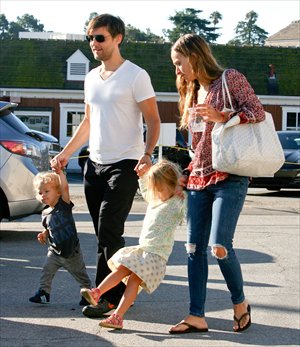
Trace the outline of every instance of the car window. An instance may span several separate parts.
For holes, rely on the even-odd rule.
[[[25,133],[30,132],[30,130],[21,120],[8,110],[5,110],[1,112],[1,119],[3,120],[13,128],[20,132]]]
[[[281,133],[280,135],[279,133],[279,138],[282,145],[283,149],[299,149],[300,147],[300,134],[295,134]]]

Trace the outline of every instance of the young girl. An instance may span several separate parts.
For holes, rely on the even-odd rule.
[[[70,200],[68,183],[65,175],[62,170],[57,170],[57,173],[53,172],[42,172],[36,175],[34,179],[34,187],[36,191],[36,198],[50,207],[42,211],[42,224],[45,230],[37,235],[38,241],[42,244],[49,244],[47,256],[41,275],[39,288],[35,295],[28,300],[35,303],[49,302],[53,277],[61,267],[65,268],[75,279],[79,283],[81,288],[91,288],[91,282],[87,273],[81,250],[74,219],[72,213],[73,204]],[[82,298],[79,305],[85,305],[86,301]]]
[[[150,294],[157,288],[164,277],[166,269],[166,264],[171,253],[174,242],[174,233],[177,225],[182,221],[185,211],[185,198],[179,194],[179,180],[181,175],[177,166],[169,161],[163,160],[151,167],[147,174],[139,179],[140,190],[145,200],[149,203],[143,225],[138,246],[133,246],[125,247],[119,250],[109,259],[108,264],[112,271],[100,284],[97,288],[89,289],[81,289],[81,295],[92,305],[96,305],[101,295],[122,281],[127,284],[125,292],[118,306],[113,314],[106,319],[100,321],[99,325],[103,327],[108,327],[118,329],[123,329],[123,316],[135,300],[139,290],[143,289]]]

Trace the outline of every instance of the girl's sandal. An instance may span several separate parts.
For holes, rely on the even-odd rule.
[[[121,329],[123,328],[123,320],[118,314],[114,313],[112,315],[105,319],[100,321],[99,326],[108,328]]]

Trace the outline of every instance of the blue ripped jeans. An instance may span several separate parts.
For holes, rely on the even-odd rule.
[[[233,239],[236,225],[246,197],[249,182],[248,177],[243,177],[234,175],[230,175],[227,179],[216,184],[211,185],[200,191],[188,191],[188,210],[187,215],[188,231],[187,242],[186,246],[188,255],[188,274],[190,298],[190,315],[204,317],[205,313],[206,290],[208,275],[208,270],[207,251],[208,245],[213,246],[223,247],[226,253],[225,257],[221,259],[217,258],[218,263],[231,295],[232,304],[238,304],[244,301],[243,280],[240,264],[233,248]]]

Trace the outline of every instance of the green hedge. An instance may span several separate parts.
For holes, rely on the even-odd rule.
[[[47,40],[0,40],[1,87],[20,88],[75,89],[83,89],[83,82],[66,81],[67,69],[67,60],[78,48],[91,62],[91,69],[99,64],[94,59],[87,42],[75,41]],[[222,66],[236,68],[246,76],[257,94],[268,95],[267,82],[269,64],[273,64],[275,69],[279,95],[294,96],[300,95],[300,48],[254,47],[235,47],[223,45],[213,45],[212,49],[215,56]],[[163,44],[147,43],[140,42],[136,43],[128,43],[124,42],[121,47],[122,54],[126,58],[146,69],[150,75],[156,92],[176,92],[175,81],[175,71],[170,58],[171,45],[167,43]]]

